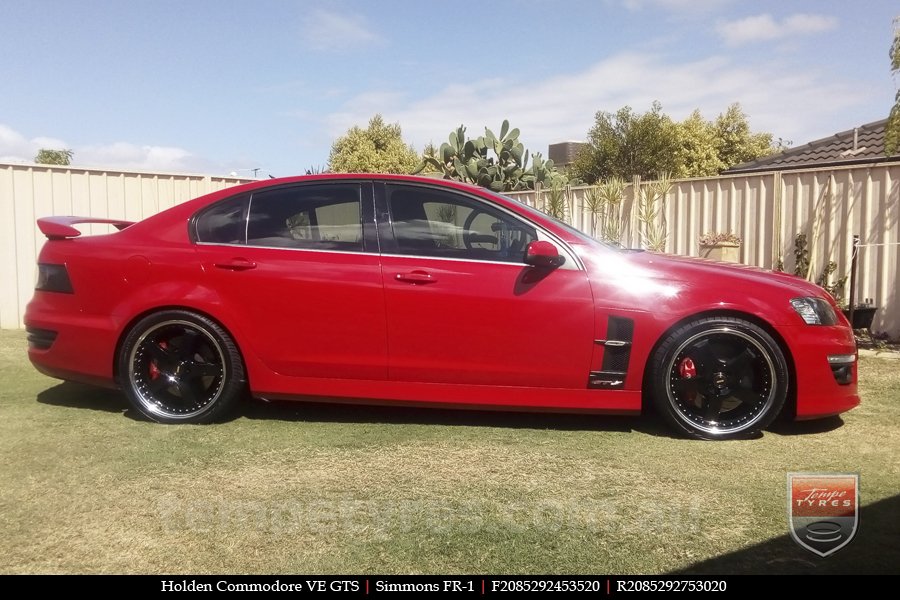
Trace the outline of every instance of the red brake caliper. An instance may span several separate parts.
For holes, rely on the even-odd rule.
[[[679,370],[680,376],[684,379],[694,379],[697,375],[696,365],[690,357],[685,357],[679,364]],[[696,389],[686,390],[686,400],[689,402],[694,402],[696,398]]]
[[[149,366],[149,373],[151,380],[155,380],[159,377],[161,373],[158,367],[156,360],[152,360]],[[165,341],[158,343],[160,348],[164,349],[168,346]]]

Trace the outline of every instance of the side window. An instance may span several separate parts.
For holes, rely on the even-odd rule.
[[[219,244],[243,244],[245,231],[247,196],[242,195],[221,201],[203,210],[196,218],[194,222],[194,239],[199,242]]]
[[[360,186],[353,184],[337,184],[333,185],[305,185],[256,193],[251,198],[247,231],[247,245],[291,248],[348,251],[363,251],[360,209]]]
[[[419,187],[388,186],[388,200],[391,213],[394,237],[400,254],[523,263],[526,245],[537,238],[535,229],[522,222],[483,202],[450,192]]]

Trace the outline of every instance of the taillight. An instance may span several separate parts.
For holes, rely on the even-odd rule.
[[[38,265],[38,275],[35,289],[41,291],[64,293],[74,293],[74,291],[65,265],[40,263]]]

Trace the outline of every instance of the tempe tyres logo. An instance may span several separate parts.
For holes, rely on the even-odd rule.
[[[829,556],[848,544],[856,534],[859,520],[859,475],[854,474],[788,473],[788,517],[791,536],[799,545],[822,557]]]

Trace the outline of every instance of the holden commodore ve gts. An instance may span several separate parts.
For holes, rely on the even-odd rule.
[[[826,291],[801,279],[758,269],[610,247],[518,201],[465,184],[406,176],[326,175],[254,182],[208,194],[136,223],[73,217],[41,218],[37,224],[48,239],[40,254],[36,290],[25,315],[31,361],[39,371],[57,378],[121,388],[137,412],[162,423],[198,423],[222,419],[245,394],[267,399],[305,399],[485,409],[630,414],[652,406],[680,433],[697,438],[722,439],[749,435],[767,426],[781,413],[803,420],[847,411],[858,404],[856,346],[850,326]],[[75,224],[108,221],[121,230],[107,235],[79,237]]]

